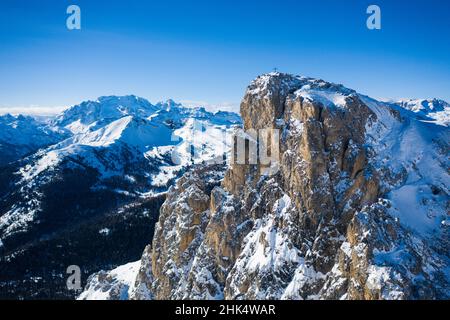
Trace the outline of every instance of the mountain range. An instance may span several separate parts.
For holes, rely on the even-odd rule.
[[[44,122],[31,117],[4,115],[0,119],[0,298],[17,299],[204,299],[448,299],[450,279],[449,227],[450,223],[449,128],[450,104],[438,99],[381,101],[359,93],[342,85],[302,76],[274,72],[259,76],[247,87],[240,108],[240,115],[228,112],[209,112],[203,108],[186,108],[171,100],[155,104],[135,96],[111,96],[81,103]],[[279,160],[272,165],[251,162],[251,145],[256,143],[258,152],[266,147],[259,139],[254,139],[251,133],[267,129],[279,131],[279,143],[269,148],[271,154],[279,154]],[[82,272],[84,291],[71,291],[66,288],[67,268],[77,264]],[[239,139],[244,139],[245,162],[234,162]]]
[[[151,240],[154,224],[167,189],[189,166],[210,160],[222,145],[218,138],[241,124],[239,115],[227,112],[209,112],[202,108],[186,108],[171,100],[153,105],[146,100],[135,96],[116,97],[116,95],[82,103],[43,123],[31,117],[5,115],[0,118],[0,147],[2,151],[0,162],[0,297],[31,298],[69,298],[75,294],[66,290],[65,269],[70,265],[79,265],[83,272],[90,273],[102,268],[119,264],[139,256],[146,243]],[[118,246],[110,246],[115,241],[123,243]],[[195,141],[188,140],[192,136],[199,136]]]

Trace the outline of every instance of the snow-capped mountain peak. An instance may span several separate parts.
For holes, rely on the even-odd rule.
[[[192,120],[201,121],[204,128],[205,138],[200,147],[210,151],[206,153],[200,152],[202,161],[214,156],[215,146],[223,141],[214,141],[220,136],[220,132],[229,130],[240,123],[239,115],[227,112],[211,113],[202,108],[186,108],[172,100],[168,100],[154,105],[142,98],[131,95],[121,97],[111,96],[99,98],[95,101],[86,101],[65,111],[51,123],[51,127],[63,131],[68,131],[71,136],[30,157],[31,163],[20,170],[25,180],[33,179],[50,168],[59,165],[64,158],[81,157],[88,161],[87,165],[99,170],[102,175],[121,174],[115,169],[123,168],[123,164],[116,164],[112,166],[104,163],[104,156],[99,157],[99,152],[105,152],[113,147],[109,153],[116,154],[125,147],[130,152],[136,153],[135,157],[145,159],[155,157],[160,160],[164,157],[171,159],[171,153],[176,152],[176,156],[181,162],[172,167],[167,163],[172,171],[179,171],[191,163],[191,153],[186,134],[192,131]],[[170,179],[162,184],[158,181],[158,186],[167,184]],[[111,172],[108,167],[116,168]]]
[[[37,121],[33,117],[21,115],[14,116],[7,114],[0,117],[0,166],[19,159],[24,156],[40,148],[53,144],[62,139],[65,135],[59,130],[57,128],[49,127],[44,124]]]
[[[414,112],[417,116],[422,118],[424,121],[428,121],[433,122],[440,125],[449,126],[450,124],[450,104],[443,100],[434,98],[432,99],[420,99],[412,100],[414,99],[399,100],[396,104],[407,110]]]
[[[179,108],[183,107],[182,104],[178,103],[171,99],[168,99],[168,100],[156,103],[156,107],[159,109],[163,110],[170,111],[175,108]]]
[[[141,118],[148,117],[159,109],[157,106],[153,105],[145,99],[137,97],[133,95],[127,96],[104,96],[99,98],[95,101],[87,101],[68,109],[55,119],[53,125],[65,128],[76,134],[82,132],[95,130],[109,123],[129,115]]]
[[[147,149],[156,145],[164,145],[170,143],[171,131],[168,127],[161,123],[154,123],[144,118],[137,118],[131,115],[127,115],[104,126],[94,131],[89,131],[85,134],[81,134],[77,135],[65,142],[65,144],[77,144],[95,147],[106,147],[119,141],[144,151]]]
[[[181,175],[190,165],[214,158],[217,150],[228,151],[222,148],[222,137],[240,123],[239,115],[229,113],[211,113],[202,108],[187,108],[171,100],[154,105],[142,98],[132,96],[114,97],[116,96],[99,97],[96,101],[86,101],[65,111],[48,124],[41,124],[28,117],[7,115],[0,118],[0,147],[5,146],[6,150],[12,150],[10,145],[2,141],[12,141],[21,142],[20,137],[24,138],[23,144],[32,147],[19,154],[20,161],[11,163],[5,186],[13,185],[18,198],[23,197],[23,202],[11,204],[0,224],[0,236],[11,237],[18,233],[24,233],[39,220],[38,213],[41,209],[41,202],[36,198],[31,211],[27,195],[33,190],[42,189],[51,190],[51,185],[65,180],[67,175],[84,175],[88,177],[90,192],[112,188],[113,192],[131,197],[151,196],[166,191],[174,179]],[[195,133],[197,127],[196,122],[201,123],[202,130]],[[48,139],[49,133],[54,133],[54,140]],[[34,146],[41,136],[44,141]],[[196,136],[195,141],[191,139],[191,133]],[[26,211],[34,214],[24,215]],[[192,148],[198,150],[192,154]],[[45,190],[39,193],[45,196]],[[118,185],[122,187],[111,188]]]
[[[401,100],[397,102],[404,107],[404,108],[414,112],[421,112],[426,113],[444,111],[445,109],[450,107],[450,104],[443,100],[434,98],[432,99],[418,99],[414,100],[414,99]]]

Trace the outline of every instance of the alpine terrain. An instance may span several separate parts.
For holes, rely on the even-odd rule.
[[[244,129],[236,132],[229,166],[198,164],[186,172],[167,193],[167,198],[160,210],[153,237],[143,252],[141,259],[112,269],[92,274],[80,299],[450,299],[450,215],[449,104],[439,100],[405,100],[398,102],[379,101],[337,84],[315,79],[276,72],[259,76],[247,87],[240,109]],[[65,122],[69,112],[56,122],[71,131],[88,131],[87,136],[75,136],[41,151],[17,163],[12,175],[16,187],[3,199],[19,199],[3,204],[2,235],[6,246],[20,247],[6,259],[13,259],[36,242],[24,241],[19,231],[26,224],[46,225],[46,217],[38,217],[33,209],[42,204],[47,193],[33,184],[58,184],[71,181],[71,192],[79,192],[88,179],[80,179],[79,156],[90,164],[88,168],[99,168],[104,158],[109,165],[117,157],[132,157],[133,152],[118,144],[107,148],[101,153],[94,153],[97,144],[110,142],[114,131],[107,125],[85,120]],[[116,189],[125,190],[134,196],[148,187],[145,179],[136,178],[132,185],[125,176],[116,183]],[[88,185],[111,193],[110,171],[124,169],[106,166],[96,174],[104,178]],[[148,164],[129,167],[130,176],[135,177],[138,170],[150,175],[159,172]],[[135,131],[135,118],[123,117],[113,126]],[[138,150],[147,131],[143,129],[133,136],[124,135]],[[90,213],[76,209],[78,202],[75,195],[71,195],[73,210],[69,215]],[[123,248],[123,241],[109,241],[111,247]],[[76,169],[77,179],[58,178],[63,174],[72,175]],[[262,159],[265,152],[277,161],[266,162]],[[265,129],[270,143],[260,137]],[[47,169],[50,162],[54,169]],[[245,157],[241,162],[243,148]]]
[[[191,166],[223,156],[230,145],[226,134],[242,124],[238,114],[223,112],[210,113],[203,108],[187,108],[171,100],[153,105],[146,100],[135,96],[110,96],[79,104],[44,122],[30,117],[5,115],[0,118],[0,298],[19,299],[74,298],[79,292],[67,290],[67,267],[74,265],[79,267],[85,280],[89,274],[107,268],[111,268],[139,258],[146,244],[152,239],[154,226],[158,219],[160,207],[165,198],[168,187]]]

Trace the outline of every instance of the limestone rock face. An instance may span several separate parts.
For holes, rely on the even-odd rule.
[[[145,288],[146,294],[131,294],[132,298],[179,299],[449,299],[449,193],[450,178],[448,172],[449,131],[447,127],[422,122],[409,112],[396,105],[379,102],[342,86],[320,80],[279,73],[272,73],[258,77],[248,88],[241,105],[241,113],[245,131],[268,129],[279,131],[279,143],[268,148],[272,155],[280,155],[274,163],[233,163],[226,169],[208,166],[201,167],[185,175],[170,192],[161,212],[152,245],[151,257],[147,248],[134,288]],[[251,157],[249,147],[254,137],[247,135],[246,160]],[[258,149],[265,147],[259,139]]]

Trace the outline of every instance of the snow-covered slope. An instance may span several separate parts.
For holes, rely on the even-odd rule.
[[[241,123],[237,115],[225,112],[211,113],[202,108],[185,108],[171,100],[154,106],[144,99],[133,96],[124,97],[103,97],[95,101],[84,102],[67,110],[53,121],[52,128],[54,132],[70,130],[73,135],[22,160],[16,172],[21,179],[16,183],[21,186],[20,192],[29,192],[52,181],[60,168],[90,168],[101,177],[95,188],[105,188],[104,180],[127,180],[127,190],[120,189],[116,191],[138,195],[164,191],[167,186],[191,164],[213,159],[219,150],[221,155],[229,151],[221,142],[231,137],[230,132]],[[22,211],[14,207],[2,214],[0,222],[0,231],[9,230],[8,234],[27,224],[33,215],[24,215]],[[33,140],[34,130],[41,128],[30,118],[16,118],[8,117],[8,125],[21,129],[27,120],[29,124],[22,136],[25,144],[26,139]],[[9,131],[2,134],[6,137],[12,135]],[[19,223],[19,216],[28,218]],[[10,224],[15,220],[14,229]],[[31,136],[26,135],[31,131]]]
[[[228,152],[227,148],[222,146],[222,140],[231,138],[230,132],[242,122],[237,114],[222,112],[211,113],[202,108],[187,108],[170,100],[153,105],[144,99],[133,96],[117,97],[111,96],[85,102],[68,109],[48,123],[41,124],[31,118],[7,116],[0,118],[0,137],[30,147],[0,171],[0,238],[2,242],[0,252],[8,252],[7,256],[0,255],[0,265],[5,262],[12,268],[14,257],[22,257],[14,251],[24,246],[31,251],[33,246],[37,246],[76,226],[85,228],[89,220],[107,215],[129,205],[142,202],[153,209],[168,187],[191,165],[213,159],[221,146],[224,153]],[[137,214],[138,220],[158,215],[155,209],[147,215]],[[43,282],[56,275],[56,271],[45,275]],[[14,274],[14,269],[4,269]],[[0,149],[4,144],[0,138]],[[141,238],[151,237],[150,233]]]
[[[393,202],[389,212],[407,227],[427,237],[439,236],[445,230],[444,226],[449,222],[448,212],[450,189],[450,177],[448,173],[450,166],[449,151],[450,131],[448,127],[448,121],[438,121],[450,117],[450,110],[449,105],[442,101],[432,100],[411,101],[403,105],[406,109],[393,109],[380,102],[361,96],[362,100],[377,114],[378,121],[368,124],[366,129],[367,139],[375,155],[371,160],[374,166],[383,172],[384,178],[382,182],[382,187],[387,193],[387,198]],[[433,121],[423,120],[423,116],[431,117],[435,116],[437,112],[442,112],[446,117],[437,118]],[[418,117],[412,116],[409,111],[413,111]]]
[[[414,100],[402,100],[395,103],[403,108],[413,112],[424,119],[433,122],[440,125],[449,126],[450,122],[450,104],[445,101],[438,99],[418,99]]]
[[[119,156],[114,163],[109,162],[115,157],[109,157],[107,162],[103,161],[104,156],[98,157],[98,151],[116,156],[124,149],[138,161],[144,161],[151,162],[155,165],[159,165],[164,169],[153,175],[155,182],[149,181],[158,187],[165,186],[176,176],[176,172],[181,172],[186,166],[211,159],[216,156],[218,151],[222,154],[227,152],[228,141],[223,148],[223,141],[231,138],[230,133],[234,127],[240,125],[240,119],[236,114],[224,112],[211,113],[202,108],[185,108],[171,100],[153,105],[143,99],[132,96],[125,97],[103,97],[94,102],[85,102],[66,111],[54,121],[53,125],[57,128],[62,127],[72,132],[73,136],[54,145],[32,156],[30,163],[19,170],[25,180],[30,180],[45,171],[51,169],[69,157],[81,158],[86,164],[95,169],[103,176],[119,175],[124,173],[122,169],[128,164]],[[168,172],[166,177],[163,172]]]
[[[54,126],[66,128],[75,134],[89,131],[93,131],[123,117],[131,115],[137,118],[146,118],[158,110],[158,107],[153,105],[145,99],[131,95],[120,97],[115,96],[101,97],[94,101],[87,101],[72,107],[65,111],[52,122]]]
[[[108,272],[100,272],[92,276],[88,281],[90,285],[78,298],[78,300],[128,300],[135,289],[134,285],[137,274],[138,274],[141,263],[142,262],[139,261],[120,266]],[[108,285],[104,285],[106,281]]]
[[[0,117],[0,166],[5,165],[13,161],[17,160],[26,155],[36,151],[40,148],[53,144],[60,140],[64,137],[63,133],[56,129],[45,125],[28,116],[14,116],[7,114]]]

